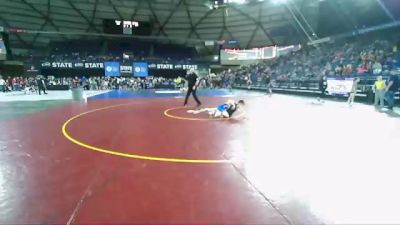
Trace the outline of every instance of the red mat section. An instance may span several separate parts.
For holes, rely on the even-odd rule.
[[[88,150],[69,141],[61,134],[61,128],[64,122],[73,116],[86,111],[112,105],[129,103],[130,105],[104,110],[85,115],[71,122],[67,129],[70,135],[85,143],[126,153],[152,156],[194,159],[224,159],[223,154],[230,156],[231,143],[240,140],[242,121],[189,121],[172,119],[163,115],[163,110],[181,105],[181,99],[137,99],[133,100],[101,100],[91,101],[87,104],[76,103],[34,114],[18,119],[1,123],[1,139],[6,148],[1,154],[1,168],[2,179],[0,197],[5,201],[0,202],[0,224],[168,224],[288,224],[287,220],[258,193],[231,164],[196,164],[161,162],[126,158]],[[222,99],[207,99],[210,105],[220,103]],[[184,110],[173,112],[185,116]]]

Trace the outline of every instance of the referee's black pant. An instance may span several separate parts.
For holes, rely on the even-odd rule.
[[[190,95],[191,94],[192,94],[194,98],[197,103],[197,105],[201,105],[201,103],[197,97],[196,93],[196,89],[194,89],[191,87],[189,87],[187,91],[187,93],[185,99],[184,105],[186,105],[188,101],[188,99]]]
[[[38,89],[39,95],[41,95],[41,92],[42,90],[44,94],[48,94],[46,93],[46,89],[43,87],[39,86]]]

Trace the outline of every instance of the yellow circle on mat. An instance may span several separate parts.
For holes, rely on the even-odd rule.
[[[62,127],[62,132],[65,137],[72,142],[82,147],[86,148],[90,150],[104,153],[122,157],[139,159],[143,160],[160,161],[164,162],[181,163],[199,163],[206,164],[225,163],[229,163],[229,160],[218,160],[196,159],[174,158],[156,157],[143,155],[131,154],[127,153],[119,152],[115,150],[99,147],[84,143],[71,136],[68,132],[68,125],[73,121],[84,116],[98,111],[130,105],[132,104],[121,104],[117,105],[114,105],[100,108],[81,113],[72,117],[65,122]]]
[[[186,107],[174,107],[176,108],[171,108],[164,111],[164,115],[171,118],[176,119],[182,120],[199,121],[213,121],[224,120],[228,120],[232,118],[198,118],[184,117],[172,115],[172,114],[169,112],[177,109],[181,109]]]

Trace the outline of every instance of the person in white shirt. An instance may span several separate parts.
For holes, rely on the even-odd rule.
[[[0,78],[0,89],[4,92],[6,92],[6,82],[2,77],[1,75]]]
[[[360,82],[360,78],[356,77],[358,78],[354,78],[354,80],[352,88],[347,102],[350,107],[353,105],[356,94],[357,94],[358,84]]]
[[[377,60],[373,65],[372,67],[373,69],[373,74],[376,75],[381,74],[382,70],[382,67],[381,62],[380,64]]]

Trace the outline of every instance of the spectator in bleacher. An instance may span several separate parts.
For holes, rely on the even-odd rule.
[[[360,53],[361,63],[360,67],[366,70],[367,70],[368,58],[368,54],[364,51],[363,51]]]
[[[395,98],[394,100],[395,93],[399,90],[400,84],[400,82],[398,76],[393,73],[392,73],[389,79],[389,82],[386,88],[385,99],[387,101],[388,105],[388,109],[393,110],[393,109],[395,102]]]
[[[320,79],[319,84],[320,95],[317,100],[318,100],[320,103],[325,96],[325,94],[327,87],[327,80],[326,76],[322,76]]]
[[[384,106],[385,87],[385,82],[382,78],[382,76],[378,76],[377,79],[374,84],[373,89],[373,90],[375,94],[375,99],[374,104],[377,108],[379,103],[382,109]]]
[[[327,71],[331,71],[332,69],[331,63],[329,62],[327,62],[325,66],[325,68]]]
[[[7,80],[7,85],[9,90],[12,91],[13,89],[13,79],[9,76]]]
[[[367,68],[366,66],[367,73],[371,74],[373,71],[373,62],[372,61],[368,61],[367,64]]]
[[[72,80],[72,87],[75,88],[79,86],[79,79],[80,78],[76,77]]]
[[[12,80],[12,84],[14,92],[15,91],[19,91],[19,77],[14,77]]]
[[[375,75],[377,75],[381,74],[382,70],[382,66],[380,62],[376,61],[375,62],[372,67],[373,71],[374,76]]]
[[[104,79],[101,81],[101,90],[106,90],[108,87],[108,80]]]
[[[270,97],[272,96],[272,87],[271,78],[268,74],[265,76],[265,80],[266,90],[267,92]]]
[[[371,62],[375,61],[375,55],[373,51],[370,51],[368,54],[368,61]]]
[[[96,84],[95,78],[90,77],[91,78],[89,78],[90,90],[97,90],[97,82]]]
[[[343,65],[339,64],[341,65],[337,65],[337,68],[336,66],[335,71],[336,75],[342,75],[343,71]]]
[[[4,77],[0,76],[0,87],[2,92],[6,92],[6,87],[7,89],[6,85],[6,81],[2,78]]]
[[[353,73],[352,68],[352,64],[348,64],[344,67],[343,71],[343,75],[349,76]]]
[[[361,65],[357,68],[357,75],[361,75],[369,71],[367,69],[366,67],[367,66],[363,64]]]
[[[20,90],[23,90],[25,87],[25,82],[23,78],[24,77],[20,77],[19,82],[19,86]]]
[[[85,90],[89,90],[90,86],[89,88],[89,83],[87,78],[84,76],[83,75],[80,81],[81,86],[82,85]]]

